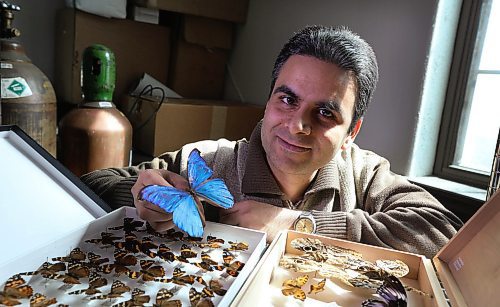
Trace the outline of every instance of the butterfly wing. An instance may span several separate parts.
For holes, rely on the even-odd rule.
[[[173,212],[173,220],[174,224],[182,230],[186,232],[190,236],[195,237],[199,237],[203,236],[203,224],[196,203],[194,199],[191,195],[187,195],[189,196],[181,199],[176,208]]]
[[[154,204],[159,206],[167,212],[172,213],[180,205],[182,200],[191,197],[189,193],[185,191],[179,190],[173,187],[167,186],[154,185],[150,185],[143,188],[140,193],[140,198]]]
[[[195,190],[196,194],[202,197],[212,204],[226,209],[230,208],[234,205],[234,201],[233,197],[222,179],[216,178],[207,181],[198,186]]]
[[[202,158],[198,149],[193,149],[190,154],[188,158],[188,180],[192,189],[196,190],[199,185],[208,179],[212,176],[213,172],[208,166],[204,159]]]

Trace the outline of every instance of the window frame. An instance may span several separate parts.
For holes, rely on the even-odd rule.
[[[480,188],[487,188],[489,181],[489,176],[482,174],[454,165],[453,165],[458,139],[460,122],[462,114],[462,110],[467,107],[466,102],[474,92],[467,89],[473,87],[473,83],[469,84],[468,82],[473,73],[476,79],[479,66],[480,56],[475,56],[475,45],[478,33],[485,35],[485,31],[479,31],[486,28],[488,19],[485,20],[480,18],[484,10],[491,8],[491,0],[463,0],[462,5],[455,43],[449,79],[439,134],[435,162],[433,172],[438,177],[473,186]],[[482,52],[482,44],[477,52]]]

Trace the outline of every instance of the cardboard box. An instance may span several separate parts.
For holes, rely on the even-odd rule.
[[[0,186],[0,206],[3,213],[0,228],[3,248],[0,257],[0,285],[16,273],[36,271],[46,261],[53,263],[58,261],[71,262],[67,260],[51,260],[55,257],[65,257],[77,246],[87,255],[91,252],[108,259],[107,263],[114,263],[114,246],[97,243],[85,242],[89,239],[101,238],[101,232],[109,232],[120,238],[114,241],[124,242],[125,231],[111,227],[123,225],[125,216],[139,221],[134,207],[124,207],[107,214],[101,207],[104,203],[74,176],[18,128],[10,126],[0,126],[0,151],[2,155],[0,162],[4,176]],[[228,241],[248,243],[248,250],[234,252],[235,259],[245,264],[236,277],[223,276],[225,271],[202,271],[196,266],[175,260],[171,263],[154,256],[155,264],[165,268],[165,278],[172,278],[174,267],[180,268],[188,274],[195,274],[202,277],[207,283],[212,279],[217,279],[228,292],[223,296],[217,295],[212,299],[217,306],[229,306],[242,285],[257,263],[266,246],[266,233],[222,224],[207,222],[204,233],[206,243],[206,236],[211,235],[225,240],[221,247],[210,250],[191,243],[189,245],[198,256],[190,258],[193,262],[200,262],[201,251],[206,251],[214,261],[222,262],[223,248],[231,247]],[[78,285],[65,284],[61,278],[44,278],[39,274],[21,276],[32,287],[35,293],[39,292],[50,298],[56,298],[58,303],[72,306],[112,304],[130,300],[131,295],[128,291],[121,298],[92,301],[86,294],[68,296],[68,292],[89,288],[89,277],[80,275]],[[99,271],[96,266],[91,266],[86,258],[83,264],[107,279],[108,284],[98,289],[104,294],[109,293],[113,280],[120,280],[132,289],[137,287],[143,289],[150,298],[150,303],[155,302],[157,292],[161,288],[173,289],[174,284],[154,281],[143,282],[125,275],[118,276]],[[203,287],[197,280],[193,285],[182,286],[172,299],[180,299],[183,305],[189,305],[189,291],[192,286],[198,291],[202,291]],[[180,247],[186,241],[174,241],[152,235],[153,242],[157,244],[166,243],[175,254],[180,254]],[[143,237],[150,236],[142,225],[131,231],[141,242]],[[139,260],[153,258],[137,252],[128,252]],[[127,266],[142,275],[140,264]],[[59,276],[67,276],[65,271],[58,272]],[[29,299],[19,299],[22,303],[27,304]],[[29,177],[29,182],[22,181]]]
[[[78,10],[65,9],[58,11],[56,33],[56,70],[54,87],[60,100],[71,103],[80,103],[82,98],[80,75],[82,56],[84,49],[95,43],[103,44],[111,49],[115,55],[116,63],[116,83],[114,95],[114,101],[118,101],[121,96],[127,93],[134,83],[141,78],[144,73],[151,75],[162,83],[166,84],[170,57],[170,29],[164,26],[150,24],[124,19],[110,19],[90,14]]]
[[[237,104],[232,104],[222,101],[183,99],[168,99],[158,108],[159,103],[155,99],[149,98],[144,99],[129,97],[125,113],[134,127],[134,134],[133,147],[147,154],[157,156],[168,151],[174,151],[186,144],[202,140],[225,138],[231,140],[238,140],[242,138],[249,138],[255,126],[264,115],[264,106]]]
[[[461,229],[440,251],[432,260],[423,256],[359,243],[290,231],[284,231],[274,240],[233,302],[236,306],[260,306],[283,305],[294,301],[293,297],[284,297],[281,292],[282,281],[305,274],[292,272],[279,267],[280,258],[285,254],[300,254],[301,252],[291,247],[290,241],[298,237],[307,237],[316,238],[329,245],[334,245],[355,250],[363,254],[364,258],[373,262],[378,259],[401,260],[409,266],[410,271],[408,275],[400,279],[403,283],[432,295],[428,297],[407,291],[408,299],[408,306],[449,306],[448,299],[452,306],[495,306],[500,300],[498,285],[500,281],[500,228],[500,193],[497,192]],[[322,306],[326,303],[330,304],[334,302],[343,306],[360,306],[363,300],[370,298],[373,292],[354,289],[339,289],[338,283],[327,281],[327,290],[307,297],[303,306]],[[311,278],[315,273],[309,273]],[[316,280],[322,279],[317,275]],[[440,286],[441,281],[444,289]]]
[[[228,21],[241,23],[245,22],[248,8],[248,0],[207,0],[203,1],[195,0],[184,0],[180,1],[176,0],[134,0],[135,3],[149,7],[169,11],[192,15],[224,20]]]
[[[181,24],[180,28],[176,29],[176,37],[173,43],[172,54],[167,85],[180,95],[187,98],[206,99],[222,99],[224,92],[224,88],[226,72],[226,65],[228,61],[232,43],[233,25],[229,22],[206,18],[187,15],[181,16]]]

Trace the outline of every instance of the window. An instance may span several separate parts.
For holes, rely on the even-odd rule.
[[[494,154],[500,127],[500,53],[500,0],[464,0],[462,6],[455,45],[441,128],[434,172],[439,177],[487,189]]]

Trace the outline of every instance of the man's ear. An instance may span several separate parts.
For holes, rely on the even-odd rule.
[[[345,150],[349,148],[350,146],[354,141],[359,132],[362,125],[363,120],[361,117],[356,123],[353,129],[345,139],[341,147],[342,150]]]

